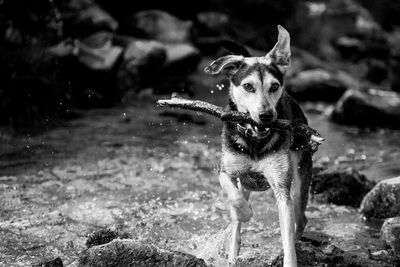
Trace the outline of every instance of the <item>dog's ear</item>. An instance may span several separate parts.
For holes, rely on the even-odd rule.
[[[290,36],[288,32],[285,28],[280,25],[278,25],[278,40],[274,47],[273,48],[266,56],[271,58],[272,62],[274,62],[282,72],[285,72],[290,65],[290,58],[291,54],[290,47]]]
[[[242,56],[233,55],[229,55],[217,59],[217,60],[213,61],[209,66],[204,69],[205,72],[209,74],[216,75],[222,73],[228,75],[228,76],[233,75],[238,71],[240,67],[243,63],[244,57]]]

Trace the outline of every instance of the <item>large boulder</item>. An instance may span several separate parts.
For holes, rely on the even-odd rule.
[[[151,73],[153,73],[164,65],[166,60],[166,50],[164,45],[156,41],[143,40],[135,39],[131,39],[128,43],[122,58],[122,62],[118,69],[116,82],[119,89],[123,91],[130,89],[138,90],[143,84],[143,79]]]
[[[162,266],[169,267],[181,266],[206,267],[205,261],[194,256],[186,253],[158,248],[152,245],[142,243],[138,241],[130,239],[116,239],[107,244],[92,247],[83,252],[79,260],[79,267],[96,267],[119,266],[136,267],[143,266]]]
[[[73,56],[77,58],[79,62],[86,66],[88,69],[96,71],[108,71],[113,68],[123,51],[122,47],[114,44],[113,35],[107,32],[98,32],[83,38],[74,40],[74,41],[67,39],[56,45],[48,48],[48,52],[59,57]]]
[[[122,47],[118,46],[113,43],[113,35],[106,32],[99,32],[94,34],[75,42],[75,47],[74,54],[82,64],[86,65],[89,69],[101,71],[108,71],[112,69],[115,65],[118,59],[123,51]]]
[[[119,24],[115,19],[92,0],[69,0],[60,2],[61,15],[64,22],[65,35],[80,36],[84,36],[93,33],[97,31],[102,30],[117,31]]]
[[[167,12],[159,10],[146,10],[138,13],[134,15],[133,19],[131,19],[128,26],[132,32],[136,34],[140,34],[141,37],[169,43],[177,43],[188,42],[190,39],[190,33],[192,25],[192,22],[188,21],[183,21],[170,14]]]
[[[192,45],[188,43],[183,43],[179,44],[165,44],[166,51],[167,55],[166,64],[165,64],[167,68],[176,67],[181,67],[178,69],[187,73],[193,71],[197,66],[201,59],[201,55],[198,49]]]
[[[311,48],[317,55],[327,59],[342,57],[334,47],[334,42],[343,36],[358,36],[363,39],[379,39],[384,37],[385,33],[371,15],[368,10],[361,6],[360,1],[350,0],[338,0],[336,1],[327,1],[311,2],[307,3],[305,11],[299,10],[298,15],[300,19],[297,21],[301,30],[298,42],[302,46]]]
[[[314,175],[313,175],[311,187],[311,191],[313,195],[313,199],[323,203],[332,203],[338,205],[347,205],[355,207],[358,207],[364,196],[373,188],[374,184],[372,181],[367,180],[367,178],[352,168],[350,168],[343,170],[331,169],[325,170]]]
[[[201,35],[206,36],[221,36],[225,30],[225,28],[229,22],[229,17],[227,14],[219,12],[215,12],[210,11],[212,12],[202,12],[198,14],[197,13],[196,19],[197,25],[196,23],[197,29]]]
[[[325,101],[330,102],[337,101],[345,92],[348,88],[348,84],[344,81],[338,73],[336,73],[322,69],[314,69],[310,70],[301,71],[287,81],[286,86],[289,93],[299,100],[316,101]]]
[[[381,239],[387,247],[391,248],[395,254],[396,258],[400,258],[400,217],[396,217],[392,218],[386,219],[381,229]]]
[[[170,83],[165,81],[178,76],[181,81],[185,79],[187,75],[196,69],[201,57],[199,50],[189,43],[163,43],[162,42],[131,38],[127,45],[122,58],[122,63],[119,67],[117,73],[117,81],[118,87],[122,90],[133,89],[137,90],[144,86],[151,87],[160,84]]]
[[[395,177],[397,178],[387,179],[380,182],[366,195],[362,201],[360,208],[360,212],[367,218],[385,219],[393,217],[400,216],[400,177]]]
[[[394,92],[371,89],[367,91],[348,90],[337,103],[331,115],[331,119],[336,122],[344,124],[362,127],[377,127],[400,128],[400,95]]]

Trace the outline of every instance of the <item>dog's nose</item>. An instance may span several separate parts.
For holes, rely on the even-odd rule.
[[[269,110],[270,111],[265,111],[259,114],[259,117],[261,121],[265,123],[270,122],[274,119],[274,115],[273,111]]]

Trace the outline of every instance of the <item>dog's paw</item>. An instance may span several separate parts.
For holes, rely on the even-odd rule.
[[[239,197],[232,200],[231,199],[231,204],[234,210],[233,213],[234,220],[235,219],[242,222],[246,222],[250,220],[253,215],[253,212],[250,203],[243,197]]]

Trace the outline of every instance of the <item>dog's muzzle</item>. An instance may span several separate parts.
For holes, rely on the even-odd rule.
[[[259,128],[255,126],[251,126],[250,124],[246,124],[246,126],[240,125],[242,124],[237,124],[237,128],[239,132],[247,138],[250,138],[256,140],[261,140],[266,138],[270,136],[271,132],[271,130],[270,128],[266,128],[260,129]]]

